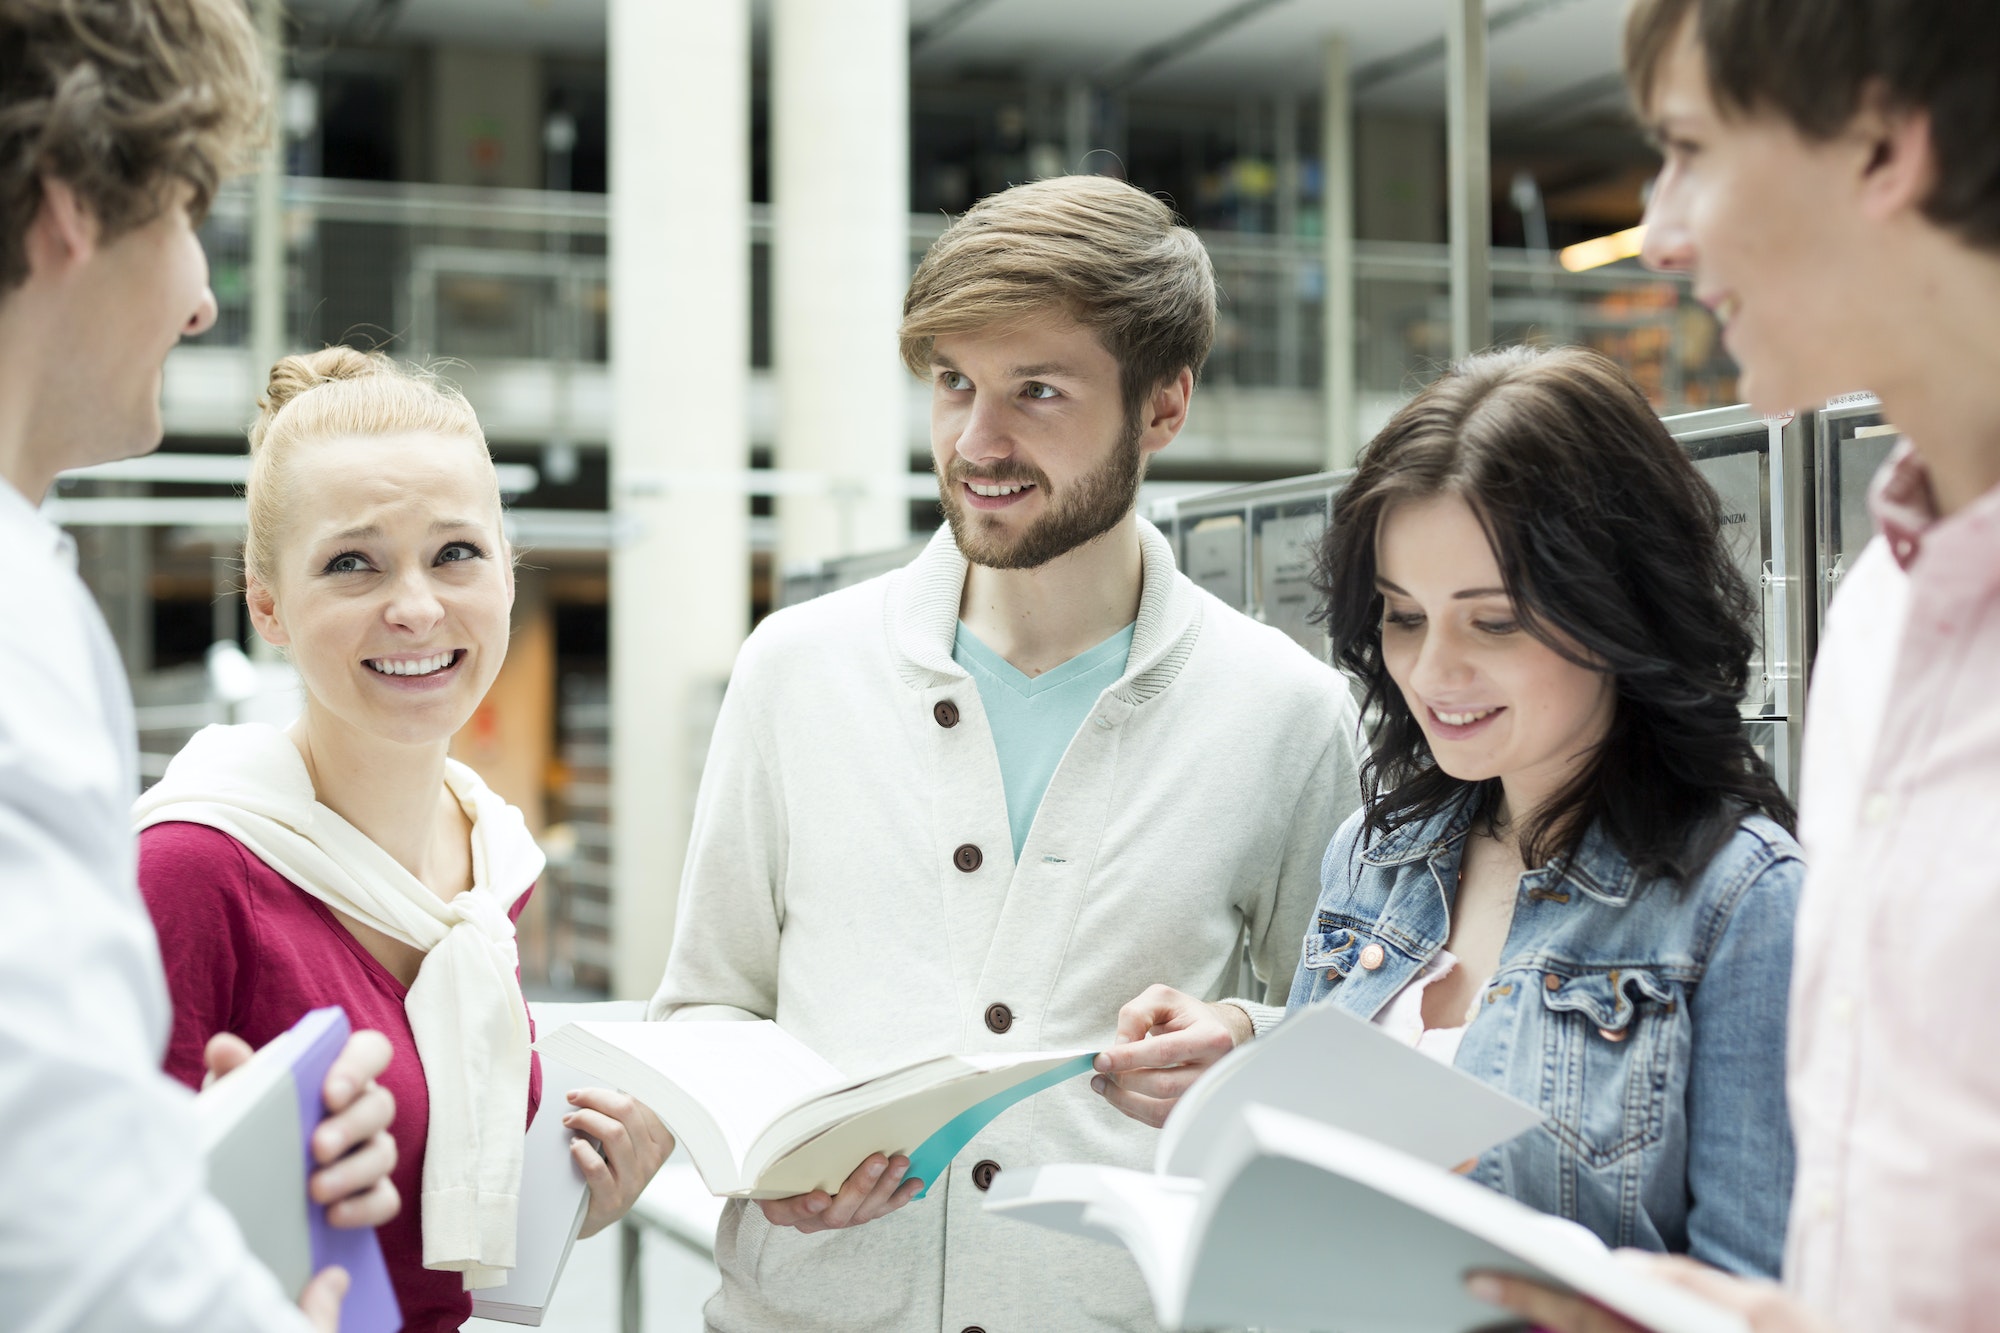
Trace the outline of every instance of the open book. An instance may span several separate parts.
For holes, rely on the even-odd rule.
[[[1435,1165],[1337,1128],[1259,1104],[1240,1107],[1197,1180],[1092,1165],[1012,1169],[996,1178],[985,1206],[996,1213],[1126,1245],[1148,1284],[1160,1322],[1168,1330],[1220,1325],[1408,1333],[1462,1333],[1506,1322],[1506,1314],[1468,1295],[1462,1281],[1473,1270],[1515,1273],[1586,1296],[1658,1333],[1747,1333],[1741,1318],[1623,1263],[1585,1229],[1526,1206]]]
[[[322,1084],[351,1031],[343,1009],[333,1006],[310,1011],[289,1030],[257,1051],[250,1060],[201,1091],[194,1103],[210,1193],[234,1216],[252,1254],[274,1273],[287,1293],[296,1298],[315,1271],[336,1263],[346,1269],[352,1281],[341,1312],[341,1333],[394,1333],[403,1325],[374,1229],[336,1229],[327,1222],[325,1206],[310,1201],[306,1180],[315,1167],[309,1140],[324,1114]]]
[[[571,1023],[541,1038],[537,1049],[640,1099],[668,1125],[714,1195],[752,1198],[787,1197],[820,1189],[834,1192],[870,1153],[906,1153],[912,1162],[907,1174],[929,1186],[960,1148],[1003,1110],[1031,1094],[1089,1069],[1094,1050],[932,1057],[858,1079],[842,1073],[774,1023],[722,1021]]]
[[[1437,1165],[1454,1167],[1542,1122],[1542,1111],[1403,1043],[1370,1022],[1328,1003],[1294,1012],[1267,1035],[1239,1046],[1199,1079],[1180,1099],[1164,1126],[1155,1153],[1156,1172],[1169,1176],[1198,1177],[1245,1105],[1259,1103],[1327,1122]]]

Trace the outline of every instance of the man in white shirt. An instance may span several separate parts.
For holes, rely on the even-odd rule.
[[[1133,512],[1144,463],[1179,433],[1214,332],[1215,290],[1207,253],[1159,200],[1107,177],[1073,176],[1017,187],[979,203],[931,248],[905,300],[903,359],[932,385],[932,440],[947,526],[904,570],[772,615],[751,636],[737,662],[704,773],[671,957],[651,1014],[674,1019],[772,1019],[849,1072],[941,1051],[975,1053],[1104,1046],[1137,983],[1157,979],[1211,1000],[1231,994],[1245,939],[1268,998],[1283,999],[1316,893],[1327,838],[1357,803],[1354,706],[1339,677],[1288,640],[1199,590],[1177,570],[1168,541]],[[1079,1078],[1044,1091],[994,1120],[913,1203],[906,1159],[870,1158],[839,1191],[728,1207],[717,1238],[723,1286],[706,1311],[716,1330],[1151,1329],[1151,1304],[1134,1264],[1117,1248],[1004,1221],[980,1206],[997,1171],[1062,1160],[1149,1166],[1157,1132],[1122,1116]],[[1244,999],[1242,1022],[1274,1012]]]
[[[204,332],[217,313],[194,223],[260,128],[263,98],[255,40],[239,0],[0,0],[0,600],[0,1316],[8,1333],[335,1330],[346,1277],[335,1269],[316,1276],[296,1307],[248,1252],[232,1220],[205,1190],[189,1096],[159,1071],[170,1017],[157,946],[136,886],[129,809],[137,790],[134,726],[127,684],[107,629],[79,578],[70,540],[35,511],[59,471],[150,451],[162,438],[158,404],[163,359],[179,337]],[[390,1097],[372,1081],[387,1066],[388,1043],[377,1033],[357,1033],[329,1073],[310,1189],[336,1226],[377,1226],[397,1212]],[[207,1054],[219,1073],[248,1058],[241,1041],[219,1036]]]

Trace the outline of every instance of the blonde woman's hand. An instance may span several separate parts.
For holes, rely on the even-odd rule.
[[[573,1109],[563,1116],[564,1125],[598,1143],[598,1148],[581,1138],[572,1141],[571,1151],[586,1180],[590,1200],[580,1235],[590,1237],[625,1215],[676,1146],[673,1136],[650,1108],[625,1093],[596,1087],[572,1090],[567,1097]]]

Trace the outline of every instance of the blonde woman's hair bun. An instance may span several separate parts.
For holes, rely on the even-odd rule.
[[[281,357],[271,368],[264,392],[257,401],[259,413],[249,432],[249,446],[254,453],[263,443],[276,416],[299,397],[324,384],[405,373],[389,356],[379,352],[365,352],[343,345],[334,345],[312,352]]]
[[[426,368],[404,364],[381,352],[332,345],[318,351],[281,358],[270,371],[249,435],[251,462],[247,486],[246,572],[254,579],[268,581],[276,567],[276,557],[290,512],[291,458],[300,447],[313,442],[398,435],[425,435],[470,441],[490,466],[490,453],[475,413],[463,395]],[[492,493],[495,515],[502,509],[496,475]]]

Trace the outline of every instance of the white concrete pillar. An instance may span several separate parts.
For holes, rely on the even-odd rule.
[[[258,154],[258,168],[252,182],[251,259],[248,332],[253,384],[261,396],[272,364],[286,351],[286,285],[285,244],[281,196],[284,165],[284,127],[280,111],[284,78],[282,0],[260,0],[255,13],[270,102],[266,138]]]
[[[612,933],[614,991],[622,998],[650,996],[668,956],[680,875],[713,704],[748,627],[748,509],[739,478],[748,465],[750,0],[611,0],[609,8],[611,354],[614,398],[611,444],[613,513],[617,540],[611,562]]]
[[[1076,75],[1066,83],[1064,99],[1065,170],[1070,173],[1087,173],[1090,169],[1086,163],[1093,149],[1100,146],[1095,140],[1094,94],[1087,79]]]
[[[1328,467],[1338,470],[1353,466],[1359,447],[1357,424],[1354,143],[1353,107],[1348,49],[1344,38],[1332,35],[1325,44],[1321,129],[1324,291],[1322,395],[1326,413]]]
[[[1451,353],[1454,360],[1489,346],[1492,339],[1490,147],[1486,16],[1484,0],[1447,0],[1448,157]]]
[[[774,368],[778,402],[777,457],[780,468],[825,476],[829,488],[821,494],[786,495],[778,501],[780,565],[898,546],[907,541],[910,441],[905,412],[910,380],[897,355],[895,335],[911,270],[908,174],[908,0],[774,0],[771,31]]]

